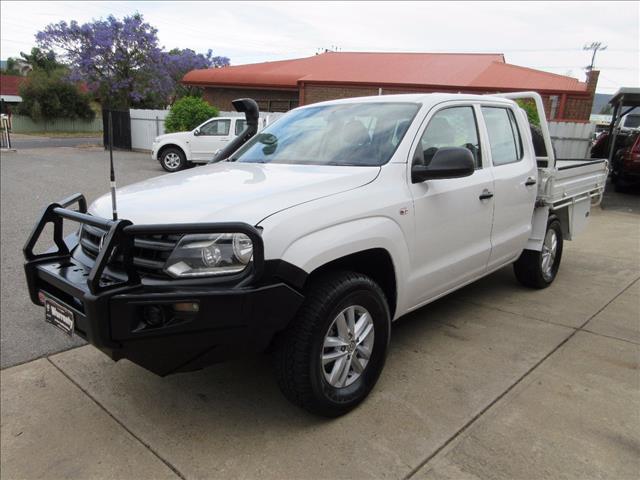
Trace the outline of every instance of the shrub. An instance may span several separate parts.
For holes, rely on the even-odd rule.
[[[168,133],[182,131],[188,131],[193,129],[208,119],[212,117],[218,116],[219,110],[208,104],[205,100],[195,97],[184,97],[175,102],[172,106],[165,122],[165,131]]]
[[[24,114],[30,117],[35,121],[46,120],[57,118],[61,118],[93,120],[95,113],[90,105],[90,97],[80,92],[77,87],[64,79],[62,73],[50,75],[34,70],[20,87],[20,95],[23,100],[18,109],[18,113]]]

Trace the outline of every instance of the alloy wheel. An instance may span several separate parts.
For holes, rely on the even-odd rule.
[[[171,169],[175,169],[179,167],[181,162],[180,156],[176,153],[171,152],[164,156],[164,162],[166,167]]]
[[[548,281],[553,277],[553,270],[557,253],[558,239],[555,230],[551,228],[547,231],[542,248],[541,257],[541,268],[544,279]]]
[[[360,377],[369,362],[373,348],[375,335],[373,320],[370,313],[363,307],[358,305],[353,305],[344,309],[334,318],[325,335],[321,355],[321,367],[326,381],[333,387],[342,388],[350,385]]]

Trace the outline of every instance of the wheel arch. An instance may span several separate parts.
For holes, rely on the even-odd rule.
[[[305,284],[307,286],[313,280],[330,272],[342,270],[356,272],[366,275],[378,284],[386,296],[391,317],[395,315],[397,300],[397,284],[395,268],[391,255],[385,248],[372,248],[366,250],[355,252],[336,259],[329,262],[318,267],[308,274]]]
[[[530,236],[524,249],[526,250],[541,251],[548,224],[553,220],[557,219],[561,225],[563,236],[566,240],[569,234],[568,227],[568,209],[564,208],[557,210],[553,210],[546,206],[535,208],[532,218],[532,227]]]
[[[157,156],[157,160],[160,161],[162,156],[163,152],[170,148],[175,148],[180,150],[184,156],[185,157],[185,161],[189,161],[189,159],[187,155],[186,150],[184,147],[177,143],[168,143],[166,144],[161,146],[158,151]]]
[[[386,294],[393,320],[407,308],[407,292],[405,286],[410,275],[409,247],[403,230],[398,223],[385,216],[376,216],[350,220],[340,223],[326,226],[293,239],[289,236],[293,230],[289,227],[290,223],[265,225],[264,233],[266,258],[277,258],[297,267],[308,274],[306,279],[332,269],[351,270],[371,276],[378,283]]]

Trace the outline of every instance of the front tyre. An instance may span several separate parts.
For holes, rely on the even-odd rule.
[[[561,260],[563,248],[563,242],[562,229],[559,220],[555,218],[551,218],[548,223],[541,251],[525,250],[514,264],[514,272],[518,280],[524,285],[533,288],[541,289],[549,286],[554,280],[558,272]]]
[[[163,150],[160,156],[160,163],[164,170],[168,172],[175,172],[186,168],[187,164],[186,158],[182,150],[178,148],[171,147]]]
[[[316,281],[309,287],[305,302],[288,329],[278,337],[274,356],[276,376],[283,394],[293,403],[315,414],[328,417],[336,417],[347,413],[364,400],[374,386],[384,366],[390,334],[390,315],[385,295],[377,284],[367,276],[350,271],[332,274]]]

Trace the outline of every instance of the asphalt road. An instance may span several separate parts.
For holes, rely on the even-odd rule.
[[[42,209],[47,204],[77,192],[83,192],[90,202],[109,190],[108,153],[101,148],[61,148],[20,149],[16,152],[3,152],[0,157],[1,220],[0,239],[1,264],[0,319],[0,367],[3,368],[83,344],[79,339],[72,340],[62,335],[52,335],[50,325],[45,325],[43,310],[31,304],[27,296],[23,270],[22,248]],[[122,186],[165,173],[158,164],[147,154],[128,152],[115,152],[118,185]]]

